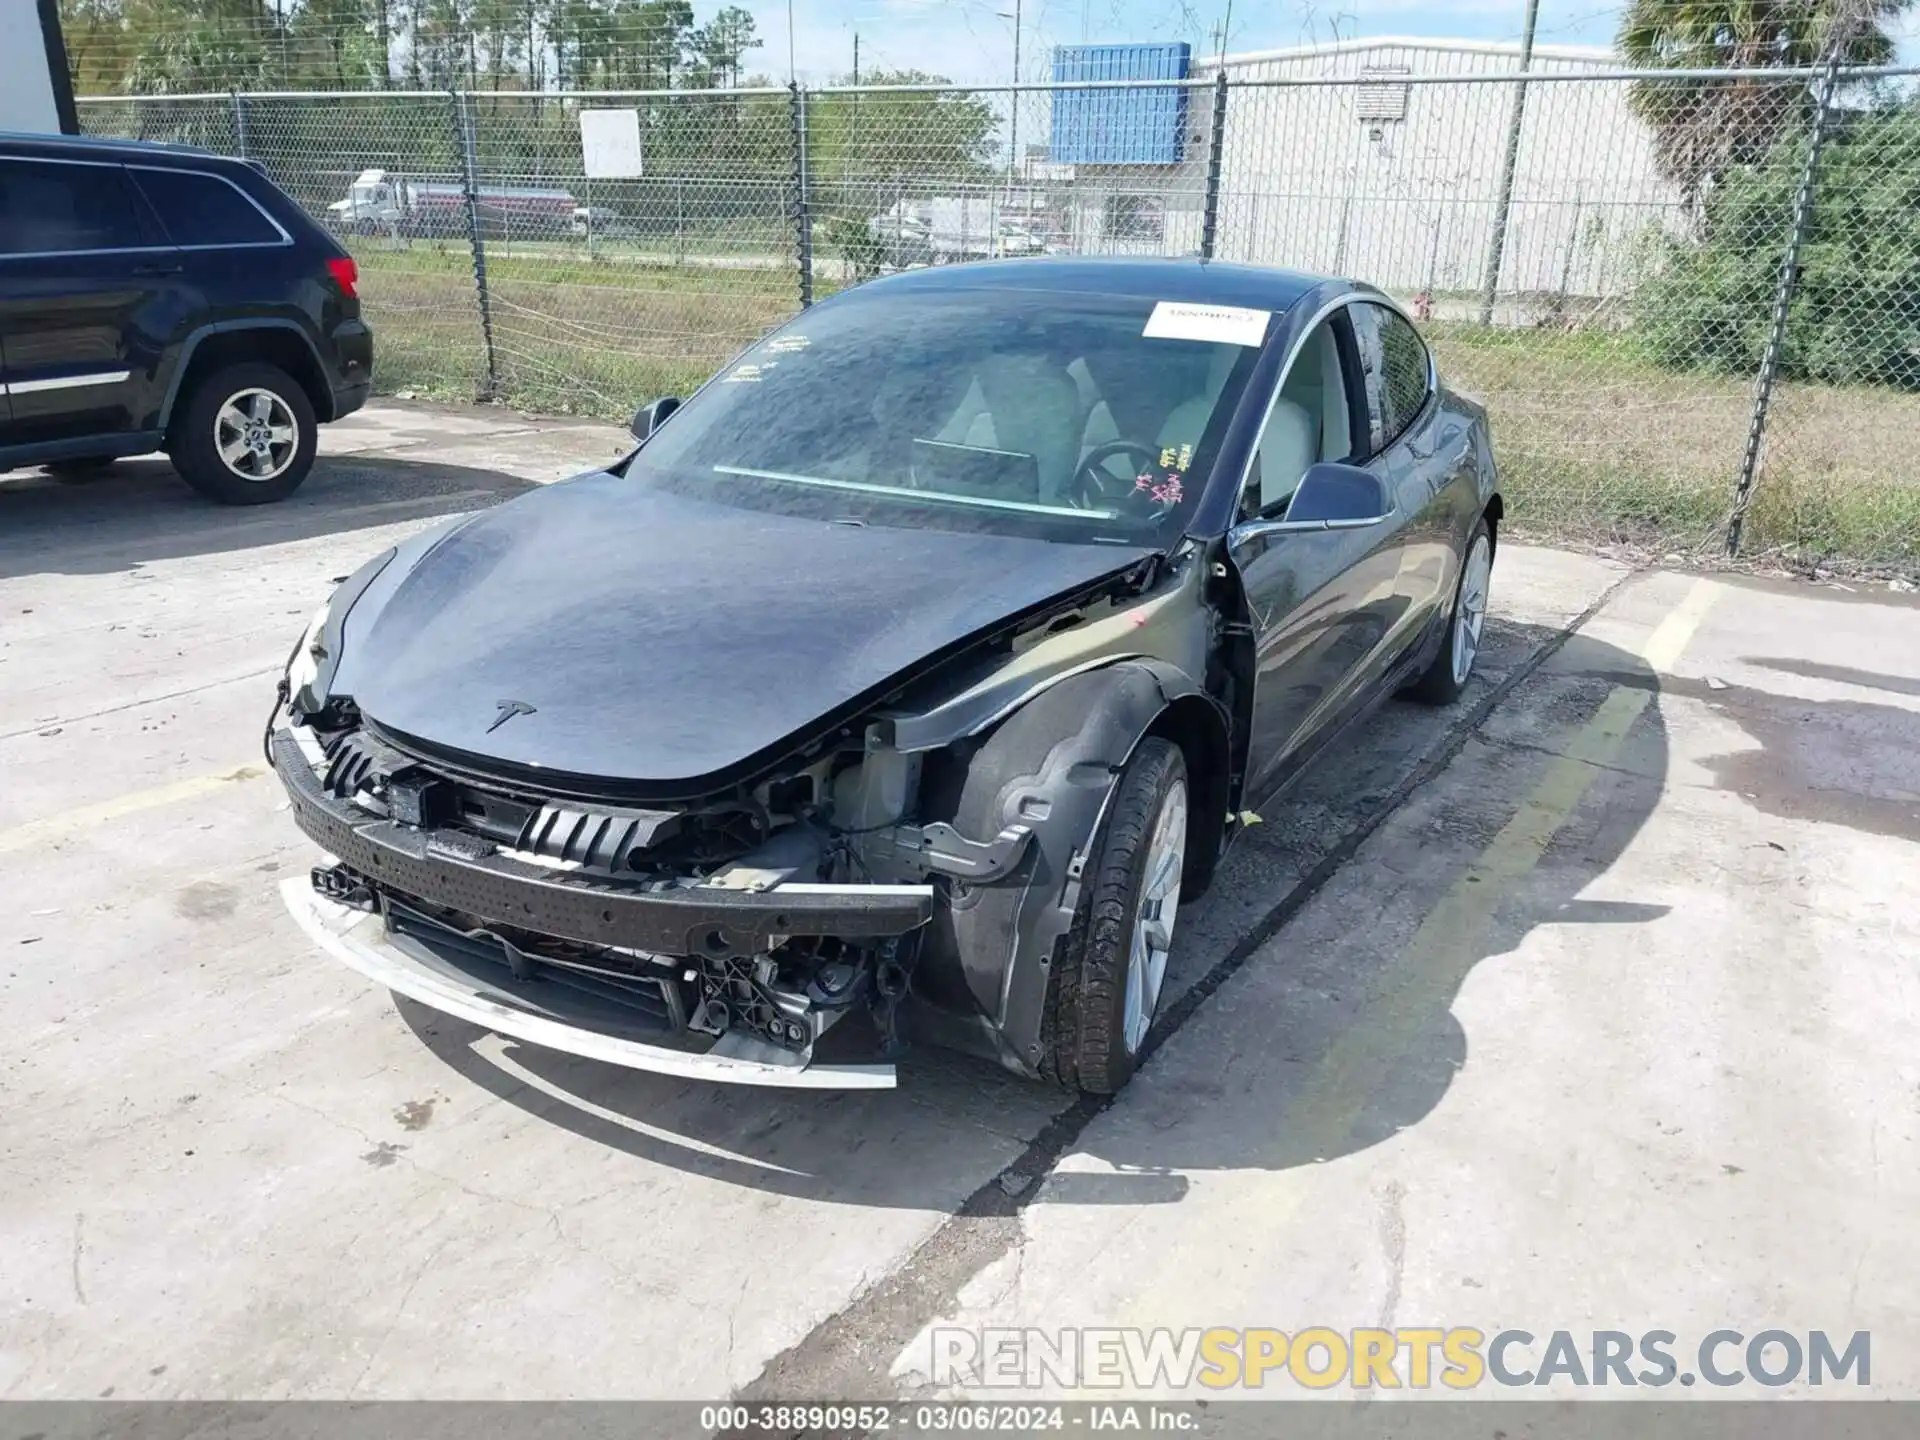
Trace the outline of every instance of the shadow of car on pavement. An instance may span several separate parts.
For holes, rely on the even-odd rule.
[[[1470,708],[1495,694],[1481,678],[1458,713],[1392,703],[1334,745],[1311,776],[1231,851],[1211,892],[1181,911],[1181,940],[1153,1047],[1179,1034],[1183,1021],[1230,1016],[1231,1045],[1150,1059],[1116,1103],[1142,1123],[1103,1127],[1098,1156],[1114,1174],[1054,1176],[1041,1195],[1046,1202],[1156,1204],[1180,1200],[1190,1171],[1286,1168],[1323,1162],[1374,1145],[1430,1114],[1470,1055],[1451,1001],[1478,960],[1512,950],[1536,925],[1642,924],[1665,913],[1663,906],[1579,898],[1628,846],[1659,801],[1669,763],[1658,677],[1638,658],[1579,636],[1561,654],[1579,663],[1540,670],[1505,704],[1539,742],[1490,740]],[[707,1085],[617,1068],[508,1041],[400,998],[400,1013],[426,1046],[468,1080],[543,1120],[644,1161],[780,1194],[867,1206],[955,1208],[1056,1120],[1069,1132],[1104,1105],[1025,1081],[975,1059],[921,1049],[908,1054],[893,1092],[813,1092]],[[1504,904],[1483,928],[1402,965],[1411,928],[1461,886],[1487,844],[1520,814],[1543,767],[1622,687],[1645,692],[1622,755],[1555,835],[1524,904]],[[1347,937],[1314,933],[1316,909],[1296,914],[1316,889],[1357,884],[1376,888],[1382,933]],[[1363,838],[1396,819],[1421,823],[1420,866],[1395,870],[1394,846],[1353,857]],[[1495,622],[1487,642],[1518,658],[1536,655],[1558,632]],[[1376,1061],[1382,1072],[1346,1093],[1346,1071]]]
[[[352,455],[320,458],[304,485],[288,500],[257,507],[216,506],[188,488],[163,457],[122,460],[93,478],[68,484],[40,471],[22,471],[0,478],[0,579],[33,574],[111,574],[156,561],[232,553],[416,519],[426,519],[484,508],[534,488],[534,483],[500,471],[422,461]]]

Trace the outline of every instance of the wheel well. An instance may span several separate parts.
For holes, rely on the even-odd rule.
[[[1488,501],[1483,513],[1489,527],[1491,547],[1497,553],[1499,526],[1504,517],[1504,505],[1502,497],[1496,492]]]
[[[295,331],[276,325],[214,333],[205,337],[192,351],[185,374],[176,388],[168,421],[169,430],[186,408],[194,390],[206,376],[227,365],[259,360],[283,368],[300,384],[313,407],[316,418],[324,422],[332,417],[333,395],[310,345]]]
[[[1170,739],[1181,748],[1187,766],[1191,795],[1186,852],[1195,883],[1185,886],[1193,894],[1204,884],[1219,853],[1226,825],[1231,761],[1226,730],[1216,706],[1200,694],[1187,694],[1174,699],[1153,722],[1146,734]]]

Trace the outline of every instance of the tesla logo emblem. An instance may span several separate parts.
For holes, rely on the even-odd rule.
[[[516,716],[536,714],[536,707],[517,700],[503,700],[496,702],[499,713],[487,730],[488,734],[498,728],[508,720]]]

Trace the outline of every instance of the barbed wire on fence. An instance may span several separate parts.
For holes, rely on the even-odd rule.
[[[253,159],[357,255],[384,391],[502,399],[527,408],[622,417],[653,394],[683,393],[804,304],[891,270],[1003,256],[1047,254],[1188,256],[1357,277],[1392,293],[1422,322],[1446,380],[1487,403],[1517,523],[1553,533],[1671,546],[1720,544],[1747,475],[1741,536],[1747,547],[1903,562],[1920,556],[1920,485],[1903,474],[1904,443],[1920,406],[1920,108],[1912,69],[1802,69],[1312,77],[1271,66],[1173,81],[967,87],[948,84],[628,91],[282,92],[82,99],[78,110],[89,133],[183,142]],[[640,176],[588,178],[580,134],[583,110],[633,110],[643,145]]]

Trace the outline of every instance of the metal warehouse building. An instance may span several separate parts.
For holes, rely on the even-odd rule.
[[[1230,85],[1221,149],[1218,257],[1357,275],[1399,292],[1477,290],[1493,232],[1503,146],[1518,87],[1508,78],[1519,65],[1518,45],[1388,38],[1193,60],[1186,44],[1058,47],[1054,55],[1054,80],[1212,79],[1224,68]],[[1650,133],[1629,107],[1626,82],[1579,79],[1617,64],[1604,49],[1535,46],[1530,73],[1528,86],[1500,286],[1503,292],[1595,296],[1616,292],[1648,229],[1678,225],[1685,202],[1655,168]],[[1082,250],[1188,254],[1199,248],[1212,119],[1211,89],[1057,92],[1053,102],[1048,159],[1057,174],[1072,166],[1070,230]]]

